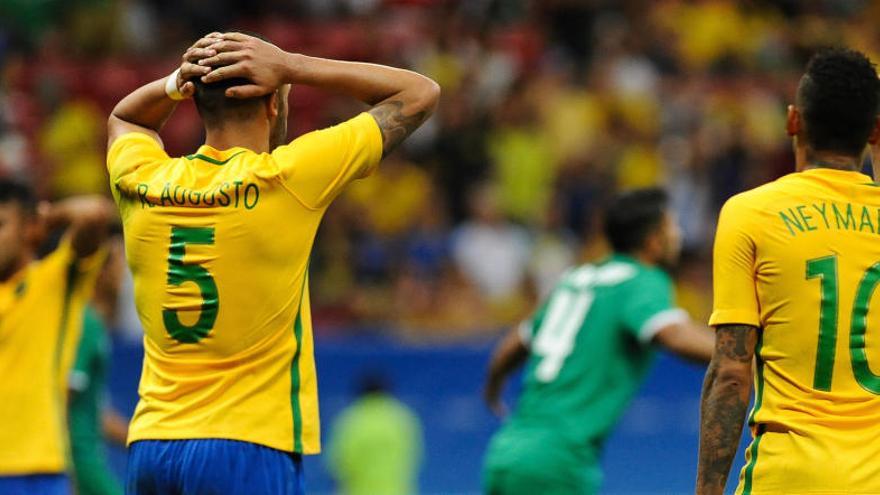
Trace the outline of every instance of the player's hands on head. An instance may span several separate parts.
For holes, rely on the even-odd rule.
[[[192,80],[203,76],[210,72],[210,67],[203,66],[198,64],[199,60],[216,55],[216,51],[209,47],[220,39],[221,33],[217,32],[213,32],[200,39],[189,48],[183,55],[177,78],[177,86],[182,95],[188,98],[194,95],[195,90],[195,86]]]
[[[200,66],[210,68],[210,72],[201,77],[203,82],[210,83],[232,78],[244,78],[250,80],[252,84],[230,87],[226,92],[226,97],[247,98],[262,96],[271,93],[286,82],[285,77],[287,66],[285,62],[287,53],[276,46],[258,38],[241,33],[231,32],[220,35],[207,47],[217,53],[197,61]]]

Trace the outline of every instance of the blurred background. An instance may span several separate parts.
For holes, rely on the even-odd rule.
[[[478,398],[489,350],[501,332],[525,316],[569,265],[602,257],[607,248],[598,230],[604,203],[618,189],[659,184],[667,187],[684,228],[686,252],[675,274],[680,305],[705,322],[711,308],[711,245],[717,211],[728,196],[793,171],[793,158],[784,129],[785,112],[810,53],[820,46],[848,45],[880,61],[880,3],[867,0],[686,1],[553,0],[1,0],[0,5],[0,175],[27,178],[47,198],[108,191],[104,165],[106,116],[117,101],[139,85],[172,72],[185,48],[207,31],[237,29],[260,32],[284,49],[323,57],[370,61],[414,69],[437,80],[444,90],[438,113],[369,179],[351,186],[328,212],[315,245],[311,277],[324,438],[329,445],[339,412],[354,401],[367,378],[378,379],[415,414],[410,438],[422,493],[470,493],[479,490],[479,464],[488,437],[499,425]],[[691,491],[695,470],[701,369],[664,357],[608,446],[605,461],[607,493],[675,493]],[[124,413],[133,410],[140,367],[140,330],[125,289],[115,325],[112,400]],[[291,100],[290,137],[349,118],[363,108],[356,102],[311,87],[295,87]],[[184,102],[164,130],[163,138],[171,154],[188,154],[202,143],[203,131],[193,104]],[[307,461],[307,484],[313,493],[333,492],[329,455]],[[123,469],[125,452],[113,450],[115,467]]]

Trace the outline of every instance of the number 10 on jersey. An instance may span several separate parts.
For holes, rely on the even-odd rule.
[[[813,389],[830,392],[832,380],[838,331],[839,297],[839,285],[837,255],[808,260],[806,264],[806,276],[808,280],[817,278],[821,279],[821,296],[819,334]],[[854,377],[861,387],[871,393],[880,395],[880,376],[874,374],[869,367],[865,346],[869,305],[875,290],[880,281],[880,263],[875,263],[865,272],[858,286],[852,310],[850,333],[850,357]]]

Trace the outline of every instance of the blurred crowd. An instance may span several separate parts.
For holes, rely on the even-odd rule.
[[[386,159],[376,175],[349,188],[327,214],[317,239],[311,272],[315,322],[321,333],[368,327],[387,329],[415,338],[449,338],[495,331],[525,316],[569,265],[605,254],[600,221],[606,198],[619,189],[660,184],[667,186],[684,229],[686,254],[677,270],[680,303],[699,319],[707,316],[711,304],[710,261],[714,222],[720,205],[733,194],[792,171],[793,161],[784,128],[786,110],[809,55],[819,46],[848,45],[880,61],[880,4],[866,0],[811,1],[633,0],[261,0],[5,0],[0,7],[0,175],[24,176],[48,198],[108,190],[104,168],[105,118],[114,103],[140,84],[171,73],[185,48],[206,31],[233,28],[259,32],[286,50],[333,58],[374,61],[414,69],[437,79],[444,91],[438,113],[400,151]],[[294,135],[335,123],[361,110],[359,104],[315,88],[294,87],[290,127]],[[192,103],[182,104],[162,135],[171,154],[188,154],[203,141],[202,129]]]

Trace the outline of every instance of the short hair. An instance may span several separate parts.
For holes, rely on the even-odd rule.
[[[873,63],[861,52],[840,48],[832,48],[817,52],[810,60],[798,87],[797,100],[803,119],[806,142],[813,150],[838,152],[851,156],[860,156],[875,125],[880,101],[880,82]]]
[[[614,251],[621,253],[632,253],[642,248],[647,238],[661,225],[669,203],[668,193],[659,188],[644,188],[627,191],[615,196],[607,207],[605,215],[604,231]]]
[[[224,121],[230,120],[237,121],[247,120],[255,116],[260,108],[272,94],[249,98],[231,98],[226,96],[225,91],[231,87],[252,84],[247,78],[232,78],[210,83],[203,83],[199,77],[191,78],[195,86],[195,92],[193,98],[197,109],[206,126],[211,127],[221,127]],[[265,41],[270,41],[263,36],[256,33],[240,31],[229,31],[238,32],[259,38]]]
[[[37,197],[32,187],[25,183],[17,180],[6,178],[0,178],[0,204],[8,204],[12,203],[20,206],[24,213],[29,216],[34,215],[37,209]]]

